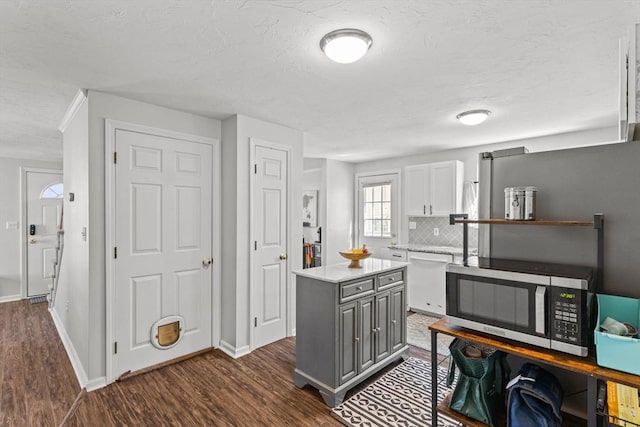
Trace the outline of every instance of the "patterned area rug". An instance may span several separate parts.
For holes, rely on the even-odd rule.
[[[431,426],[431,364],[424,360],[409,357],[406,361],[396,367],[339,406],[333,409],[332,414],[344,424],[351,427],[371,427],[375,426],[394,427],[408,427]],[[449,391],[445,386],[446,368],[438,367],[438,392],[440,400]],[[459,425],[456,421],[438,414],[438,427],[450,427]]]
[[[415,313],[407,316],[407,344],[415,346],[430,351],[431,351],[431,338],[430,331],[427,327],[438,320],[438,318],[425,315],[419,313]],[[442,355],[449,356],[449,351],[448,347],[454,338],[444,334],[438,334],[438,345],[437,352]]]

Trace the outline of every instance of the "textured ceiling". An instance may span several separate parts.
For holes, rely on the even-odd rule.
[[[0,157],[61,159],[61,136],[56,129],[78,88],[89,88],[219,119],[238,113],[306,131],[305,156],[359,161],[616,125],[618,106],[618,39],[627,35],[629,25],[640,20],[640,1],[584,0],[488,0],[484,1],[324,0],[167,1],[163,0],[0,0]],[[317,46],[323,34],[342,27],[359,27],[373,36],[373,45],[366,58],[349,66],[330,62]],[[465,127],[454,120],[457,112],[484,107],[494,112],[488,121],[477,127]]]

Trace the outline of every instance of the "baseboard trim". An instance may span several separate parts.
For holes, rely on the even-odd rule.
[[[105,376],[101,377],[95,378],[87,382],[86,387],[87,391],[93,391],[107,386],[107,381]]]
[[[85,387],[90,391],[88,377],[72,342],[66,331],[66,330],[62,321],[59,317],[55,309],[49,309],[49,312],[52,318],[64,347],[66,351],[80,385],[80,389]],[[96,380],[92,380],[93,384]]]
[[[16,301],[23,299],[21,295],[11,295],[13,296],[8,296],[0,297],[0,303]]]
[[[249,345],[238,348],[230,344],[223,340],[220,340],[219,350],[223,351],[226,354],[235,359],[246,355],[251,352]]]

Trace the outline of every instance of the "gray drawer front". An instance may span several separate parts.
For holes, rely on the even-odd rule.
[[[350,282],[346,282],[341,284],[340,289],[340,302],[351,300],[374,292],[375,288],[374,277],[370,277],[368,278],[362,279]]]
[[[404,281],[404,270],[399,270],[387,273],[378,275],[378,290],[384,289],[400,284]]]

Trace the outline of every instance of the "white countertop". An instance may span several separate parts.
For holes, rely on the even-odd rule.
[[[356,279],[361,277],[397,269],[409,265],[408,263],[378,258],[370,258],[360,261],[361,268],[348,268],[349,262],[292,271],[299,276],[335,283]]]
[[[447,254],[455,256],[462,256],[463,252],[463,247],[436,246],[432,245],[410,244],[397,244],[399,245],[389,246],[390,249],[402,250],[406,250],[414,252],[434,253],[439,254]],[[469,256],[477,255],[477,249],[473,248],[469,248]]]

